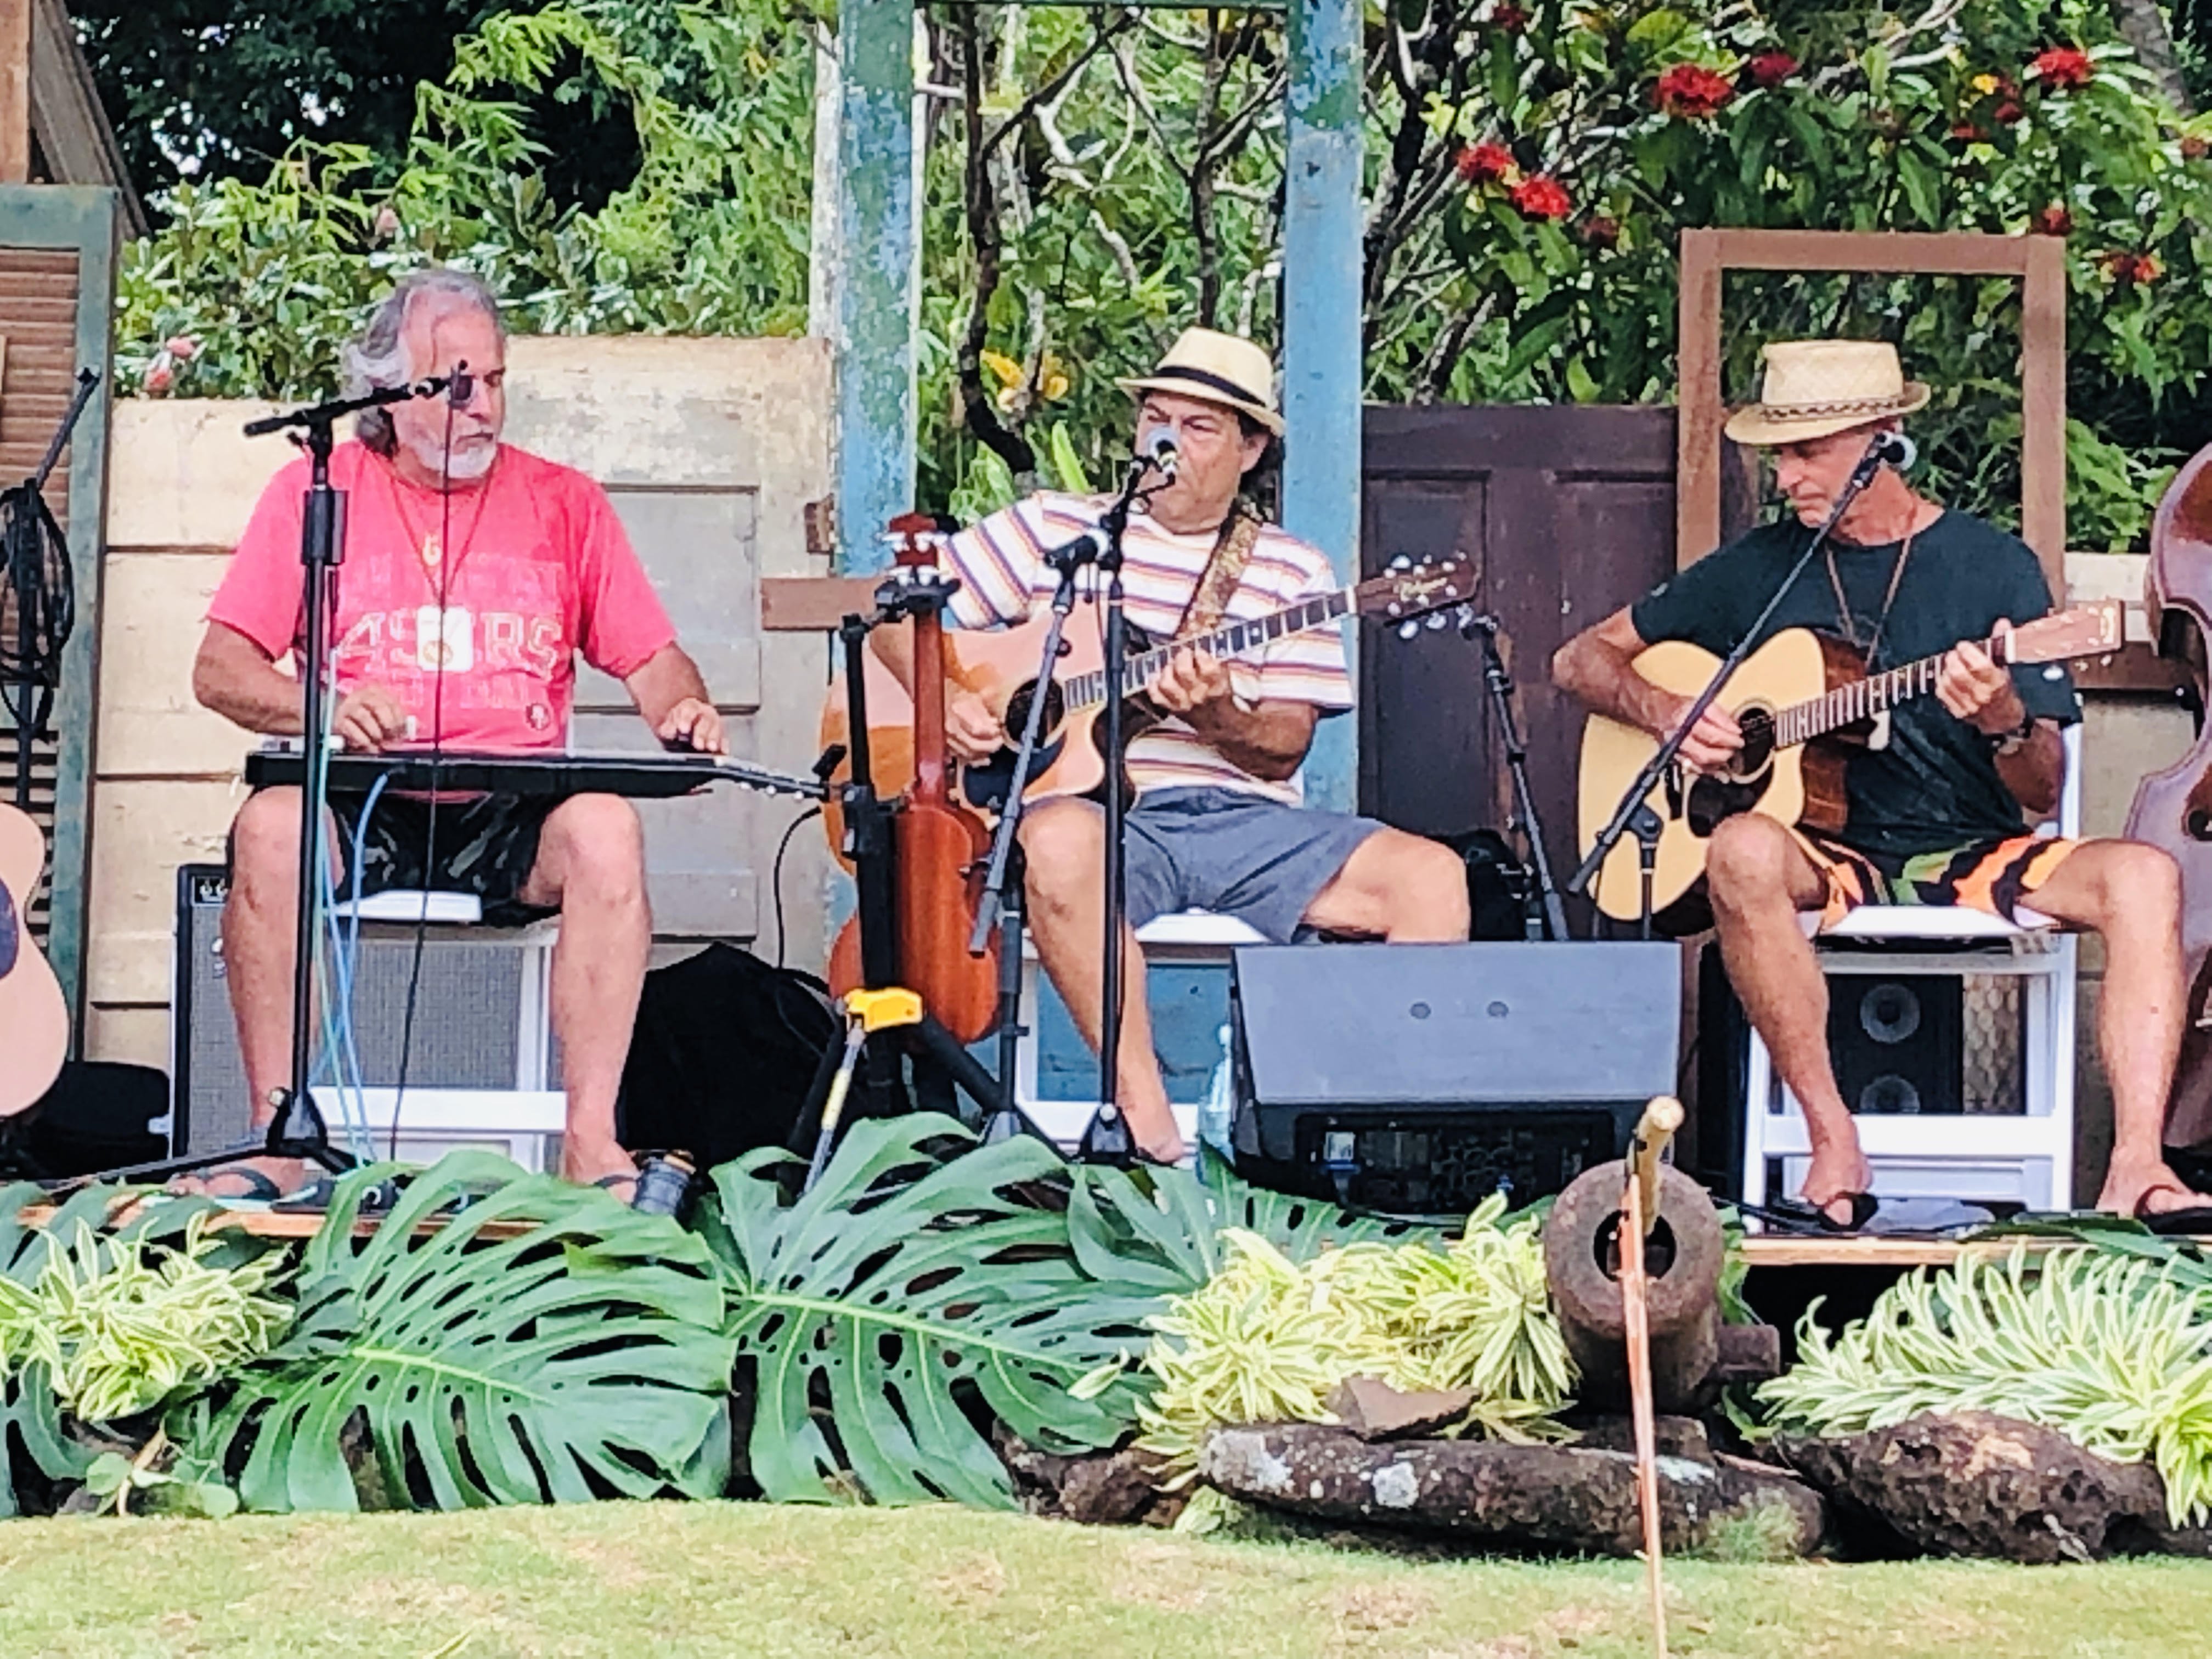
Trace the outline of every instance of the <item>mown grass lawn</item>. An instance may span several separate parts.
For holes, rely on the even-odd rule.
[[[1217,1544],[1140,1531],[1092,1529],[950,1510],[879,1511],[718,1504],[607,1504],[562,1510],[232,1522],[69,1520],[0,1522],[0,1656],[110,1656],[376,1655],[400,1659],[689,1656],[1131,1656],[1453,1659],[1611,1659],[1649,1653],[1636,1563],[1413,1562],[1310,1545]],[[1763,1659],[1799,1656],[1944,1656],[1946,1659],[2201,1659],[2212,1625],[2212,1563],[2157,1561],[2042,1571],[1966,1563],[1777,1567],[1684,1563],[1669,1569],[1676,1653]]]

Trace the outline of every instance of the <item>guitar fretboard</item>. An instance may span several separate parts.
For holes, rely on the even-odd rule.
[[[1325,625],[1350,614],[1354,590],[1343,589],[1290,606],[1263,617],[1224,626],[1203,636],[1137,653],[1125,659],[1121,678],[1121,695],[1126,697],[1140,691],[1167,666],[1173,653],[1201,647],[1216,658],[1232,658],[1267,642]],[[1071,711],[1103,704],[1106,699],[1106,677],[1103,669],[1073,676],[1061,684],[1066,708]]]
[[[1878,716],[1898,704],[1927,695],[1934,690],[1942,658],[1932,655],[1833,689],[1822,696],[1783,708],[1775,718],[1776,741],[1781,747],[1801,744],[1831,732]],[[1982,641],[1979,646],[2001,666],[2008,661],[2005,639]]]

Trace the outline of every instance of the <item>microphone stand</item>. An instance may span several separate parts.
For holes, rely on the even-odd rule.
[[[1101,724],[1104,757],[1104,904],[1099,1103],[1079,1144],[1078,1160],[1129,1167],[1138,1152],[1118,1103],[1118,1056],[1123,1020],[1124,938],[1126,932],[1126,808],[1124,770],[1124,715],[1127,627],[1123,580],[1123,541],[1131,509],[1147,494],[1139,487],[1158,464],[1148,455],[1131,461],[1123,489],[1099,524],[1105,540],[1097,562],[1106,576],[1103,678],[1106,696]]]
[[[1076,602],[1076,571],[1099,558],[1097,538],[1086,535],[1045,553],[1045,562],[1060,575],[1036,676],[1013,756],[982,891],[968,946],[971,957],[983,956],[994,926],[1000,932],[998,1030],[1000,1103],[986,1127],[983,1139],[989,1144],[1024,1131],[1048,1139],[1018,1107],[1017,1091],[1021,1040],[1027,1034],[1021,1024],[1024,916],[1021,873],[1017,860],[1018,836],[1061,646],[1064,625]]]
[[[1540,904],[1542,938],[1557,942],[1571,938],[1563,901],[1553,877],[1528,773],[1527,750],[1513,712],[1513,687],[1498,645],[1501,626],[1496,616],[1473,613],[1464,617],[1460,629],[1463,639],[1481,638],[1485,657],[1485,683],[1498,726],[1514,793],[1516,811],[1528,843]]]
[[[1662,823],[1646,799],[1674,765],[1691,731],[1717,700],[1762,636],[1763,631],[1817,553],[1825,546],[1839,521],[1890,455],[1893,434],[1876,433],[1828,514],[1781,583],[1622,796],[1612,817],[1568,883],[1568,892],[1583,895],[1622,836],[1632,831],[1638,835],[1642,887],[1642,937],[1651,937],[1654,868]]]

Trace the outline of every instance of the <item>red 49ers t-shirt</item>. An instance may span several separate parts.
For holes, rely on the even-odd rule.
[[[410,717],[410,740],[465,750],[509,751],[563,746],[574,699],[576,655],[617,678],[627,678],[676,636],[604,489],[584,474],[505,445],[481,484],[455,488],[449,499],[404,481],[388,461],[352,441],[333,452],[331,482],[347,493],[344,558],[337,573],[333,663],[340,696],[369,684],[392,691]],[[282,660],[305,640],[300,534],[309,466],[304,458],[282,471],[265,489],[207,613]]]

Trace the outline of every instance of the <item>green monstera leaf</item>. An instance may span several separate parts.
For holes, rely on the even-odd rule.
[[[742,1390],[748,1374],[752,1392],[750,1472],[769,1498],[829,1502],[854,1493],[886,1505],[950,1499],[980,1507],[1012,1507],[1012,1486],[987,1435],[992,1416],[1037,1447],[1066,1453],[1110,1446],[1132,1428],[1142,1382],[1127,1377],[1085,1399],[1071,1391],[1080,1378],[1143,1347],[1142,1321],[1162,1304],[1153,1285],[1121,1274],[1110,1253],[1085,1259],[1069,1239],[1066,1166],[1053,1149],[1027,1136],[983,1146],[951,1118],[919,1115],[854,1125],[813,1192],[793,1198],[803,1165],[772,1150],[720,1167],[700,1228],[724,1266]]]
[[[386,1164],[353,1172],[337,1182],[325,1224],[302,1253],[297,1318],[283,1342],[244,1370],[220,1407],[184,1414],[172,1430],[196,1461],[226,1473],[247,1509],[266,1511],[354,1510],[361,1502],[341,1438],[358,1418],[391,1504],[441,1509],[659,1493],[716,1496],[726,1487],[731,1341],[720,1333],[723,1295],[706,1248],[669,1219],[637,1213],[604,1192],[530,1174],[489,1153],[464,1151],[418,1174]],[[374,1228],[356,1232],[365,1200],[385,1182],[398,1185],[398,1200]]]

